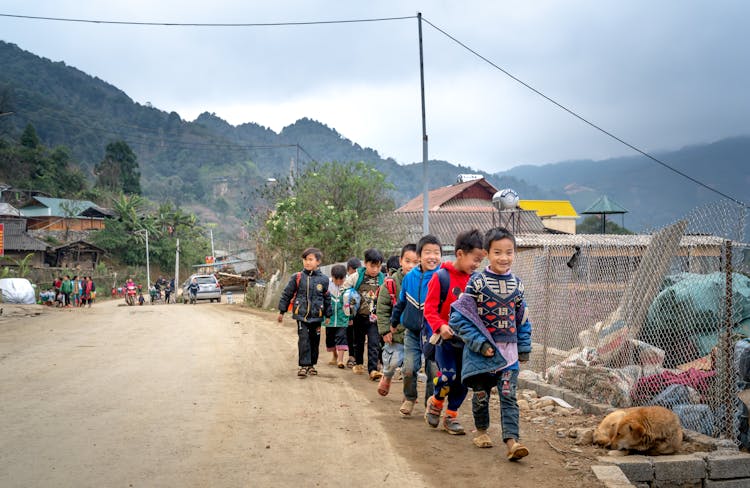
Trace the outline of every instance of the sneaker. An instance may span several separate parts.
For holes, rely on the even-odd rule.
[[[383,375],[380,371],[374,370],[370,372],[369,375],[370,380],[375,381],[376,381],[383,377]]]
[[[439,424],[442,411],[442,402],[438,403],[434,396],[430,396],[428,400],[424,416],[425,420],[432,428],[436,428]]]
[[[307,368],[307,371],[308,375],[318,375],[318,373],[315,367],[313,366],[311,366]]]
[[[353,357],[349,357],[346,364],[346,367],[351,369],[352,368],[356,365],[356,362],[354,358]]]
[[[360,375],[364,374],[364,366],[362,365],[354,365],[352,368],[352,372],[355,374]]]
[[[491,439],[487,432],[483,430],[478,430],[476,436],[472,440],[473,444],[479,448],[492,448],[493,444]]]
[[[415,402],[407,399],[408,400],[404,400],[399,410],[400,414],[404,417],[408,417],[412,414],[414,407]]]
[[[520,443],[516,442],[513,447],[509,449],[507,456],[508,460],[514,461],[522,458],[528,455],[529,453],[528,449]]]
[[[308,368],[306,367],[300,367],[298,371],[297,376],[301,378],[306,378],[308,374]]]
[[[464,435],[465,431],[456,417],[449,415],[445,415],[442,426],[449,434],[454,435]]]

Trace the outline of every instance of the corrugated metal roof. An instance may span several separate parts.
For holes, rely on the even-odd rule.
[[[48,245],[44,242],[31,236],[25,232],[26,226],[26,219],[5,219],[0,221],[4,224],[4,249],[10,251],[40,251],[48,249]]]
[[[31,204],[21,208],[20,210],[23,216],[30,217],[50,216],[53,217],[63,217],[78,216],[83,212],[90,208],[99,208],[97,205],[89,201],[62,199],[36,196],[32,198],[40,205]]]
[[[532,211],[499,212],[480,211],[458,212],[435,211],[429,212],[429,221],[430,233],[436,236],[443,245],[454,245],[457,234],[475,228],[483,233],[493,227],[504,226],[516,233],[543,233],[547,232],[540,218]],[[408,241],[415,242],[422,236],[422,212],[401,212],[395,215],[405,227]]]
[[[619,247],[644,247],[650,244],[653,235],[642,234],[632,235],[598,234],[532,234],[516,233],[516,239],[518,247],[570,246]],[[722,246],[727,239],[718,236],[700,235],[686,235],[681,238],[679,246],[684,247],[717,246]]]
[[[467,189],[474,186],[482,187],[491,197],[487,200],[491,202],[491,198],[498,190],[483,178],[481,179],[455,184],[429,191],[428,194],[428,207],[430,211],[441,209],[445,204],[459,195]],[[399,213],[412,212],[421,212],[423,208],[423,195],[419,195],[408,202],[395,211]]]
[[[602,195],[599,199],[595,201],[592,205],[582,212],[582,214],[620,214],[627,213],[629,211],[613,200],[610,200],[606,195]]]
[[[21,215],[20,211],[11,205],[7,203],[0,203],[0,216],[20,217]]]
[[[522,209],[535,211],[540,218],[544,218],[545,216],[568,217],[577,218],[578,215],[569,200],[520,200],[519,205]]]

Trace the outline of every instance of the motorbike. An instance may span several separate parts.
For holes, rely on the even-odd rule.
[[[136,299],[137,289],[135,284],[128,284],[126,287],[125,294],[126,294],[125,298],[127,305],[131,306],[135,305]]]

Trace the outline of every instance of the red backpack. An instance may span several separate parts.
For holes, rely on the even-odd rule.
[[[291,312],[293,311],[293,307],[299,287],[299,285],[301,277],[301,272],[297,272],[296,275],[296,288],[294,293],[289,303],[287,312]]]
[[[384,284],[385,284],[391,299],[392,306],[395,306],[398,300],[395,280],[390,276],[385,279]]]

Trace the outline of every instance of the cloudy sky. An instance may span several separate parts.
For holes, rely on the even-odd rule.
[[[249,1],[245,0],[183,1],[2,0],[0,13],[120,21],[190,23],[272,23],[414,16],[418,10],[427,19],[485,57],[552,98],[632,144],[651,152],[750,133],[750,64],[747,56],[750,3],[742,0],[518,1],[304,0]],[[303,116],[319,120],[348,138],[405,164],[422,159],[417,19],[351,24],[238,28],[132,26],[54,22],[0,17],[0,38],[36,54],[77,67],[122,89],[132,98],[192,120],[203,111],[213,112],[233,124],[255,122],[278,131]],[[520,164],[539,164],[579,158],[603,159],[632,152],[536,95],[455,43],[431,26],[423,24],[429,156],[494,172]]]

